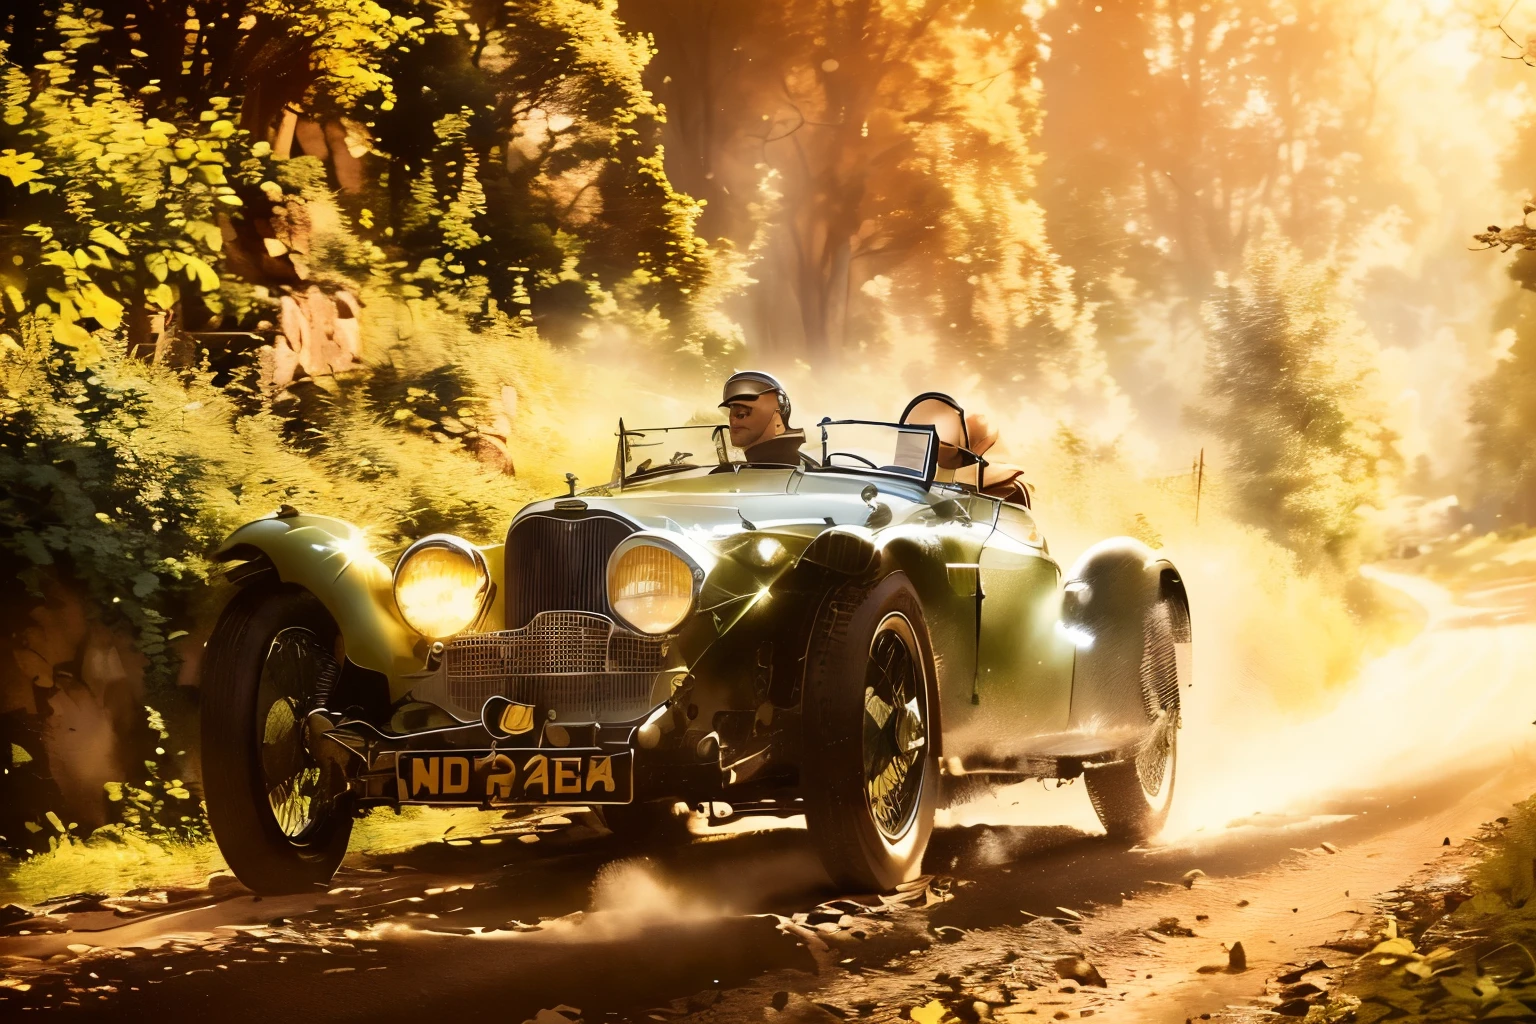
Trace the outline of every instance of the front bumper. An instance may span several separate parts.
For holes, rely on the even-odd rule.
[[[725,777],[718,759],[675,743],[645,749],[638,740],[639,729],[652,715],[618,723],[559,724],[546,715],[524,735],[510,736],[481,722],[404,734],[385,733],[371,724],[322,710],[310,713],[308,725],[310,749],[318,761],[342,773],[357,807],[417,804],[490,808],[548,805],[588,806],[677,797],[700,801],[720,797]]]

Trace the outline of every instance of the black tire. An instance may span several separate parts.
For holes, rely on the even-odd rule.
[[[676,801],[670,800],[600,806],[596,808],[604,824],[619,842],[627,846],[645,847],[682,845],[690,841],[692,836],[688,826],[689,816],[675,814],[673,809]]]
[[[1177,762],[1177,732],[1180,724],[1179,685],[1175,647],[1175,620],[1184,610],[1167,599],[1158,600],[1144,609],[1139,637],[1132,633],[1121,641],[1140,648],[1135,662],[1146,731],[1132,758],[1084,771],[1085,784],[1096,813],[1110,838],[1139,841],[1153,837],[1165,824],[1174,794]],[[1107,649],[1103,657],[1110,658],[1127,654]],[[1092,661],[1092,649],[1078,656]]]
[[[351,808],[337,769],[316,761],[308,752],[304,719],[334,684],[339,670],[333,652],[338,628],[316,597],[295,586],[260,587],[239,593],[223,612],[208,643],[201,684],[201,728],[204,789],[210,826],[226,862],[244,885],[260,895],[311,891],[328,883],[345,854],[352,827]]]
[[[849,586],[833,594],[812,639],[805,682],[802,783],[808,828],[826,870],[836,884],[858,891],[886,891],[917,876],[931,835],[940,790],[931,705],[933,657],[918,595],[905,574],[893,573],[874,586]]]

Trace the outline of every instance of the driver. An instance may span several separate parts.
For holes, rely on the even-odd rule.
[[[790,428],[791,403],[783,385],[771,375],[761,371],[739,371],[726,380],[720,407],[728,410],[731,445],[743,450],[748,463],[797,466],[801,463],[800,450],[805,441],[804,430]]]

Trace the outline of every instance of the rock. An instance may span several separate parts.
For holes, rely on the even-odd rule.
[[[1445,837],[1442,842],[1442,846],[1451,846],[1451,841],[1449,837]]]
[[[1304,1017],[1308,1012],[1310,1005],[1305,999],[1296,999],[1284,1002],[1275,1008],[1275,1012],[1283,1016],[1298,1017]]]
[[[938,926],[933,929],[934,933],[942,942],[951,943],[957,942],[961,940],[965,937],[965,933],[962,929],[952,926]]]
[[[786,991],[776,991],[771,998],[770,1004],[775,1011],[783,1011],[787,1005],[789,1000],[789,993]]]
[[[1335,949],[1342,953],[1368,953],[1376,947],[1376,936],[1365,929],[1352,929],[1337,938],[1330,943],[1322,943],[1322,949]]]
[[[1337,854],[1340,852],[1338,847],[1327,841],[1320,843],[1320,847],[1328,853],[1331,854]]]
[[[1305,975],[1314,971],[1330,969],[1330,965],[1320,959],[1290,972],[1277,976],[1275,980],[1278,984],[1288,985],[1300,982]]]
[[[1195,933],[1190,928],[1181,925],[1177,917],[1166,917],[1160,919],[1158,923],[1152,930],[1170,937],[1193,937]]]
[[[1228,970],[1235,972],[1242,972],[1247,970],[1247,961],[1245,949],[1240,941],[1234,943],[1229,951],[1229,957]]]
[[[1084,958],[1079,956],[1060,958],[1053,964],[1058,976],[1065,980],[1075,981],[1082,985],[1101,987],[1107,987],[1107,983],[1097,968]]]
[[[1183,882],[1186,888],[1192,888],[1196,880],[1206,876],[1203,870],[1196,868],[1185,873],[1182,877]]]
[[[714,1006],[721,999],[721,991],[716,988],[708,988],[694,994],[688,998],[687,1005],[690,1012],[698,1012]]]
[[[8,904],[0,908],[0,927],[19,921],[32,919],[35,915],[31,911],[15,904]]]

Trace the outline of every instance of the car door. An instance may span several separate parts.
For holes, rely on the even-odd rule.
[[[982,548],[978,562],[982,595],[975,698],[986,719],[1007,724],[1006,736],[1024,742],[1020,749],[1028,749],[1027,738],[1060,732],[1067,727],[1070,709],[1073,649],[1058,628],[1060,612],[1060,567],[1046,552],[1044,540],[1029,510],[1014,504],[998,501],[995,525]]]

